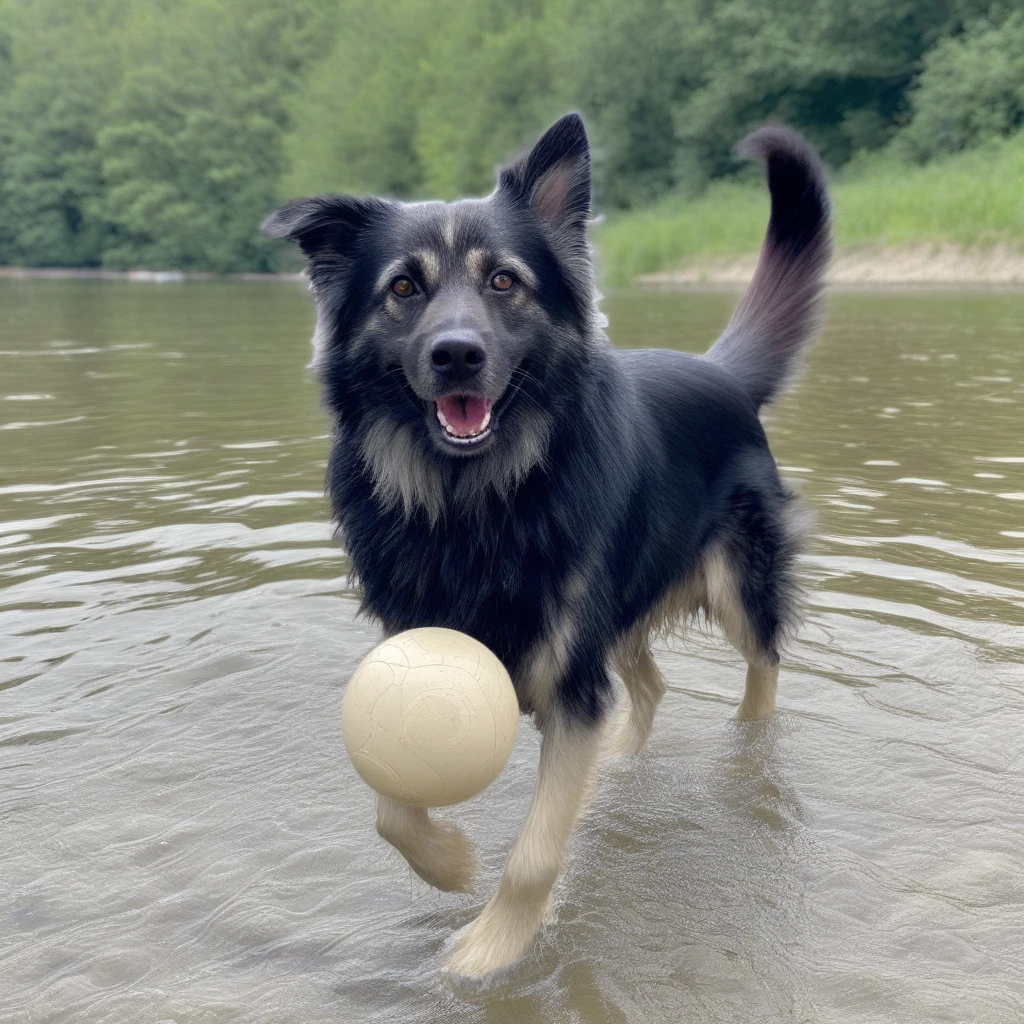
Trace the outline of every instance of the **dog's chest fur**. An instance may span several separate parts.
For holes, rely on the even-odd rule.
[[[525,672],[524,660],[550,637],[578,582],[587,544],[577,508],[569,507],[546,472],[538,467],[504,500],[495,491],[480,496],[478,506],[456,512],[449,508],[434,522],[422,506],[408,512],[399,504],[383,504],[354,443],[338,438],[332,452],[329,489],[340,529],[362,591],[364,608],[390,632],[423,626],[451,627],[474,636],[497,654],[518,684]],[[521,692],[522,704],[531,703]]]

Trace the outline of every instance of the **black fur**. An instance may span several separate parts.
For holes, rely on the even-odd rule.
[[[799,366],[799,356],[817,326],[824,271],[831,255],[830,208],[823,171],[815,153],[798,134],[776,125],[752,133],[737,148],[741,156],[765,160],[772,208],[761,257],[753,279],[721,338],[711,348],[706,357],[725,366],[742,384],[757,406],[773,401]]]
[[[772,204],[768,233],[755,278],[726,331],[704,359],[669,351],[616,352],[603,336],[585,231],[590,199],[590,158],[582,120],[570,114],[551,129],[528,155],[502,172],[495,193],[486,200],[410,205],[381,200],[329,197],[293,202],[267,220],[267,233],[296,241],[306,253],[319,316],[316,363],[336,426],[327,479],[331,502],[368,611],[389,633],[426,624],[463,630],[489,645],[511,671],[524,710],[590,724],[599,720],[610,694],[609,654],[624,632],[648,620],[659,601],[700,573],[707,552],[720,551],[732,570],[756,650],[747,656],[775,664],[782,635],[793,620],[795,533],[787,523],[791,498],[779,479],[757,411],[777,393],[813,332],[829,242],[828,205],[820,165],[800,136],[781,127],[760,130],[740,150],[766,160]],[[470,394],[494,402],[491,434],[469,453],[456,448],[437,423],[434,401],[453,393],[431,376],[429,347],[456,327],[478,339],[487,363]],[[547,693],[539,693],[529,667],[536,654],[559,639],[565,642]],[[490,283],[507,253],[520,262],[514,290],[499,295]],[[410,300],[396,300],[380,277],[391,266],[418,289]]]

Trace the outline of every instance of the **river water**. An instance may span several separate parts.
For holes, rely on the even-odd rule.
[[[832,297],[827,329],[797,388],[771,415],[768,428],[779,463],[818,512],[820,536],[804,561],[811,592],[807,621],[784,666],[776,717],[756,724],[730,720],[742,690],[743,665],[719,637],[699,635],[658,655],[670,682],[647,754],[609,764],[579,830],[536,952],[507,976],[473,987],[439,973],[447,939],[483,905],[525,813],[535,772],[537,735],[524,727],[507,770],[481,798],[448,810],[476,841],[484,870],[477,895],[442,895],[421,884],[373,831],[371,794],[350,768],[340,740],[339,708],[345,680],[377,635],[359,618],[321,492],[328,430],[306,362],[312,317],[307,293],[296,283],[0,282],[0,1021],[335,1022],[1018,1021],[1024,1014],[1024,294],[848,293]],[[624,292],[605,299],[616,343],[703,349],[723,324],[736,297],[725,293]]]

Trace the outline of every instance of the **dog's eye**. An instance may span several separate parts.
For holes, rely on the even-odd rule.
[[[396,296],[404,298],[411,296],[415,292],[416,287],[413,281],[409,277],[401,276],[392,281],[391,290]]]
[[[491,287],[499,291],[506,291],[510,289],[515,282],[513,277],[509,274],[500,270],[499,272],[493,275],[491,279]]]

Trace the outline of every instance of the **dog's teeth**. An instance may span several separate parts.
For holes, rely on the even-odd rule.
[[[439,406],[435,406],[437,417],[447,437],[452,441],[459,444],[471,444],[482,439],[489,431],[491,416],[490,409],[486,412],[478,431],[469,435],[459,435],[446,418]]]

